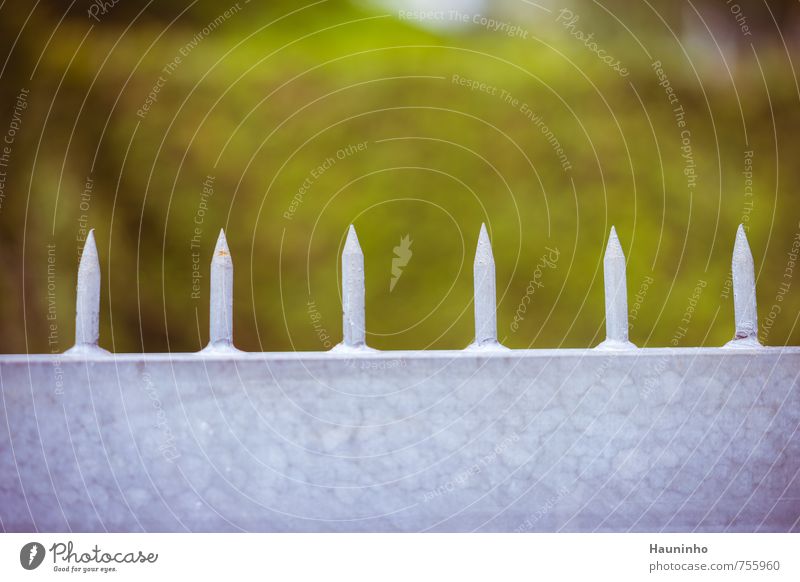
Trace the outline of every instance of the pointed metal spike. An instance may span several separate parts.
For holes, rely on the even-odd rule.
[[[628,332],[628,316],[626,270],[625,256],[614,226],[612,226],[604,256],[604,284],[605,296],[606,340],[597,347],[605,349],[627,349],[637,347],[629,341]]]
[[[359,254],[363,255],[357,235],[357,234],[353,225],[350,225],[348,231],[343,251],[343,253],[352,253]]]
[[[220,229],[214,252],[215,257],[222,257],[222,258],[226,257],[230,258],[230,254],[225,234],[224,229]]]
[[[494,264],[494,258],[490,240],[484,223],[483,225],[482,223],[479,235],[474,262],[476,264]]]
[[[478,239],[473,268],[474,284],[474,298],[475,340],[471,347],[499,346],[497,339],[496,304],[496,295],[495,264],[491,244],[484,224],[482,224]]]
[[[610,255],[615,256],[622,256],[624,259],[624,253],[616,231],[614,226],[612,225],[609,236],[609,238],[604,258]]]
[[[734,339],[726,345],[733,347],[756,347],[761,345],[758,339],[758,331],[754,260],[743,225],[738,226],[732,257],[732,272],[735,318],[735,332]]]
[[[76,345],[97,345],[99,338],[99,321],[100,291],[101,281],[99,260],[93,228],[87,236],[80,261],[78,273],[76,312]]]
[[[362,349],[366,348],[365,313],[365,285],[364,258],[354,226],[350,225],[342,254],[342,289],[343,311],[343,341],[337,348],[351,348]]]
[[[210,340],[206,350],[228,350],[233,349],[233,262],[224,232],[221,228],[211,262],[209,306],[210,305],[209,331]]]
[[[80,352],[89,351],[106,352],[98,347],[99,333],[101,278],[99,259],[94,234],[94,229],[91,229],[86,239],[79,264],[77,285],[76,312],[75,345],[68,352]]]

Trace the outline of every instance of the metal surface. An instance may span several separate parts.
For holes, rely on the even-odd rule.
[[[496,284],[495,263],[491,246],[485,226],[482,223],[479,235],[473,267],[474,285],[474,301],[475,339],[470,348],[495,348],[500,347],[497,338],[496,308]]]
[[[607,339],[597,350],[508,350],[497,343],[494,261],[486,229],[482,226],[475,257],[475,343],[461,351],[379,352],[366,347],[364,258],[352,225],[342,253],[343,343],[327,353],[244,353],[233,348],[233,265],[223,232],[219,236],[210,271],[210,346],[196,354],[109,354],[98,347],[100,270],[93,234],[87,239],[78,276],[76,346],[66,354],[0,356],[0,525],[6,531],[792,531],[800,531],[800,348],[765,348],[758,344],[752,255],[741,227],[732,253],[737,339],[722,348],[639,349],[628,342],[625,255],[612,228],[604,261]]]
[[[628,316],[626,267],[624,254],[614,226],[612,226],[604,258],[604,279],[606,324],[607,338],[598,347],[602,349],[628,349],[637,347],[628,340]]]
[[[372,353],[118,355],[78,360],[54,356],[0,357],[3,412],[0,416],[0,520],[7,531],[186,531],[797,531],[800,520],[800,384],[800,349],[695,349],[481,351]]]
[[[758,331],[754,263],[752,253],[743,226],[740,224],[737,231],[732,259],[732,272],[735,318],[735,330],[734,339],[727,345],[731,347],[754,347],[760,345],[758,338]]]

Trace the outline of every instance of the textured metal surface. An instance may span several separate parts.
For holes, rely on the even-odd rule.
[[[365,298],[365,284],[364,257],[354,227],[350,225],[342,255],[342,292],[343,314],[343,340],[337,349],[362,349],[366,347]]]
[[[209,311],[209,343],[206,350],[230,350],[233,346],[233,264],[230,252],[224,233],[221,229],[215,248],[211,264]]]
[[[800,384],[800,349],[690,349],[407,352],[366,353],[122,355],[84,358],[45,356],[0,356],[0,522],[6,531],[226,531],[231,530],[290,531],[797,531],[800,517]]]
[[[625,258],[621,245],[614,227],[612,226],[604,256],[604,287],[605,295],[606,339],[599,347],[603,349],[628,349],[636,347],[629,340],[629,332],[626,267]]]
[[[758,338],[758,330],[754,262],[752,254],[743,226],[739,225],[737,232],[732,257],[732,269],[735,321],[735,332],[733,340],[727,344],[731,347],[752,347],[760,345]]]
[[[76,313],[75,344],[69,351],[76,355],[97,353],[106,351],[98,347],[100,318],[101,274],[98,254],[93,229],[88,235],[83,249],[79,265],[76,293]]]
[[[489,348],[498,347],[496,313],[496,284],[495,263],[490,241],[485,226],[481,225],[473,266],[474,290],[474,305],[475,339],[471,347],[478,348]]]

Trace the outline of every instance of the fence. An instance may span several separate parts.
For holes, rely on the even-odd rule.
[[[474,265],[475,341],[461,351],[381,352],[367,347],[364,311],[364,260],[355,231],[351,226],[343,252],[343,342],[329,352],[247,353],[235,349],[232,331],[233,263],[222,232],[210,266],[210,344],[196,354],[110,354],[99,347],[100,266],[93,234],[87,240],[79,268],[75,346],[63,355],[0,355],[3,428],[0,432],[0,524],[5,531],[773,531],[800,530],[800,388],[800,347],[769,348],[758,344],[753,258],[742,227],[737,233],[732,262],[735,316],[735,337],[722,348],[637,348],[629,341],[625,257],[612,228],[604,259],[607,339],[595,349],[509,350],[497,342],[494,262],[487,232],[481,228]]]

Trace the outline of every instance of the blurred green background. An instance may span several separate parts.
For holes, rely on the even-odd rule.
[[[207,342],[208,262],[220,228],[225,228],[235,264],[235,339],[243,350],[323,350],[341,339],[339,256],[347,226],[354,222],[365,254],[368,342],[381,349],[462,348],[472,339],[472,260],[480,224],[488,226],[497,263],[498,335],[510,347],[586,347],[604,338],[602,260],[607,231],[615,224],[627,256],[631,339],[640,346],[721,345],[734,333],[729,258],[737,225],[744,221],[755,257],[762,342],[772,345],[799,344],[800,281],[793,281],[792,251],[800,244],[799,87],[795,70],[800,20],[796,2],[551,2],[455,0],[448,2],[151,2],[3,3],[0,9],[2,135],[9,138],[0,209],[3,262],[0,353],[49,352],[70,348],[74,332],[74,285],[86,227],[95,227],[103,271],[101,345],[115,351],[194,351]],[[406,235],[411,242],[398,278],[392,289],[392,260]],[[192,295],[193,279],[199,279],[201,293]]]

